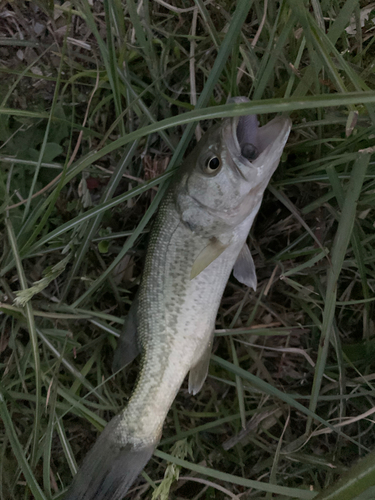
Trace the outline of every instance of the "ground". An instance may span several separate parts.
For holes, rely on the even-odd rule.
[[[374,396],[375,348],[374,321],[375,251],[374,225],[375,77],[374,72],[375,6],[359,0],[258,2],[217,0],[96,1],[53,2],[53,0],[0,2],[0,218],[0,347],[1,357],[0,496],[5,499],[62,497],[80,463],[107,421],[127,403],[139,368],[137,360],[122,373],[112,374],[111,366],[118,333],[139,285],[150,225],[162,192],[181,160],[212,123],[234,112],[226,103],[228,96],[249,96],[262,124],[281,111],[290,115],[294,125],[280,164],[271,181],[249,239],[258,277],[256,294],[231,278],[224,294],[217,319],[213,355],[208,378],[201,392],[193,398],[184,383],[167,417],[160,446],[127,498],[149,499],[171,461],[184,460],[179,481],[163,482],[166,499],[334,499],[328,488],[340,477],[363,476],[355,492],[345,484],[337,495],[351,500],[374,483]],[[362,457],[359,471],[347,472]]]

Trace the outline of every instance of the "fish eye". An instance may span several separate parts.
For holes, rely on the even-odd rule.
[[[259,155],[258,149],[251,143],[246,143],[242,146],[241,151],[241,155],[247,159],[251,161],[256,159]]]
[[[205,173],[211,174],[216,173],[218,172],[221,166],[221,162],[220,158],[216,156],[213,156],[206,159],[204,167]]]

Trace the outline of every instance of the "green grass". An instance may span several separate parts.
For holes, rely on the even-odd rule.
[[[0,70],[2,82],[0,90],[0,359],[1,367],[0,400],[0,499],[60,499],[82,460],[107,421],[125,406],[138,371],[137,361],[122,373],[112,374],[111,363],[118,335],[139,284],[151,221],[171,177],[194,144],[197,123],[204,130],[220,118],[256,112],[263,124],[276,112],[291,116],[293,129],[281,163],[269,186],[250,238],[259,283],[256,294],[230,279],[219,311],[210,374],[201,392],[192,398],[183,384],[167,418],[158,450],[126,498],[150,499],[168,469],[168,476],[161,489],[167,499],[264,499],[369,500],[374,488],[375,338],[374,322],[375,252],[374,221],[375,195],[375,76],[373,62],[375,55],[375,11],[359,30],[359,15],[366,3],[359,0],[256,2],[238,0],[144,2],[108,0],[91,4],[86,0],[63,4],[43,1],[6,3],[7,15],[0,18]],[[247,95],[252,102],[239,105],[225,103],[228,96]],[[357,27],[356,33],[347,33],[347,27]]]

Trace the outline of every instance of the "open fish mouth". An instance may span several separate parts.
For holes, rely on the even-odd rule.
[[[290,132],[291,122],[289,118],[280,116],[275,118],[262,127],[254,126],[255,121],[258,123],[256,115],[248,115],[239,118],[236,133],[239,148],[243,157],[252,162],[262,156],[266,156],[274,149],[281,150],[283,147]]]
[[[261,145],[259,139],[259,129],[257,115],[246,115],[239,117],[238,121],[232,125],[237,128],[235,130],[234,137],[242,156],[251,162],[257,159],[261,151]]]
[[[257,115],[253,114],[232,118],[232,143],[237,153],[235,156],[240,156],[241,163],[247,167],[251,166],[258,167],[264,164],[267,157],[267,164],[273,164],[273,160],[280,157],[280,153],[283,149],[290,132],[291,124],[291,120],[287,117],[280,116],[275,118],[260,128]],[[250,102],[246,97],[236,97],[227,101],[237,103]]]

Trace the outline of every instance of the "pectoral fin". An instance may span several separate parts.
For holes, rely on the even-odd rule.
[[[192,267],[190,279],[194,279],[198,275],[205,269],[215,260],[219,257],[228,246],[228,245],[223,244],[214,237],[210,242],[201,252],[196,259]]]
[[[118,341],[118,344],[114,356],[112,366],[113,372],[116,372],[123,368],[135,359],[135,358],[140,352],[140,348],[137,335],[137,316],[138,294],[137,294],[131,306],[128,314],[125,320],[124,328]]]
[[[257,286],[257,279],[254,262],[250,252],[249,248],[246,243],[245,243],[240,252],[234,266],[233,273],[236,279],[242,283],[250,287],[255,291]]]
[[[200,391],[207,377],[210,360],[211,350],[212,352],[213,335],[213,331],[209,342],[202,355],[196,365],[192,367],[189,373],[189,377],[188,388],[189,393],[195,395]]]

